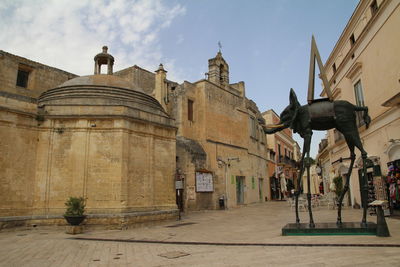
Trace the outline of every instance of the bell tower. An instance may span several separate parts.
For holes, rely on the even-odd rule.
[[[209,68],[208,75],[208,80],[223,87],[225,87],[229,85],[229,66],[226,62],[222,56],[222,55],[221,51],[219,51],[216,56],[208,61]]]

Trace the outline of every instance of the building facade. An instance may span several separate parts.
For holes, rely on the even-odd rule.
[[[361,119],[362,114],[358,114],[360,118],[358,123],[361,140],[370,160],[370,164],[376,166],[368,171],[371,180],[377,181],[389,173],[388,165],[400,158],[400,75],[400,35],[398,29],[400,22],[400,0],[361,0],[355,10],[325,64],[325,68],[332,91],[335,100],[346,100],[359,106],[367,106],[372,120],[368,130]],[[328,187],[334,177],[347,173],[350,162],[349,158],[349,151],[342,135],[335,130],[329,130],[326,138],[320,145],[319,159],[322,165],[324,184]],[[351,190],[350,201],[353,205],[361,203],[359,180],[358,172],[362,165],[360,154],[356,148],[357,158],[350,185]]]
[[[298,154],[299,150],[297,142],[293,138],[291,129],[287,128],[271,135],[267,135],[267,140],[269,156],[269,179],[271,199],[282,199],[282,192],[287,192],[290,196],[291,189],[294,189],[297,182],[297,170]],[[266,122],[266,124],[278,124],[280,120],[279,116],[275,112],[275,111],[271,109],[262,113],[262,115]]]

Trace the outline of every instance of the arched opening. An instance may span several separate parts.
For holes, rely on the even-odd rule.
[[[393,145],[389,147],[388,152],[389,161],[394,161],[398,159],[400,159],[400,145],[398,142],[397,144],[393,144]]]
[[[223,64],[220,64],[219,69],[219,73],[220,83],[222,84],[224,81],[224,76],[223,78],[224,74],[224,69],[225,69]]]

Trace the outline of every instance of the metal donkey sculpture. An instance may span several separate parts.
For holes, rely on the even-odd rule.
[[[346,180],[343,192],[339,198],[337,223],[339,226],[342,222],[341,213],[341,209],[344,196],[349,188],[350,177],[356,156],[354,150],[356,146],[361,152],[363,164],[363,173],[366,178],[366,165],[367,153],[364,149],[359,136],[356,120],[356,112],[363,111],[363,119],[367,128],[371,120],[368,114],[368,108],[364,107],[356,106],[346,101],[340,100],[334,101],[327,99],[321,99],[315,100],[308,104],[301,106],[293,89],[290,90],[290,103],[280,115],[280,121],[278,125],[267,125],[264,131],[269,135],[287,128],[291,128],[295,133],[299,133],[304,140],[302,156],[300,174],[297,184],[297,189],[295,193],[296,215],[296,223],[300,223],[298,208],[298,200],[301,190],[301,182],[303,174],[306,168],[309,178],[309,166],[305,160],[305,156],[309,157],[311,138],[314,130],[326,130],[335,128],[343,134],[350,151],[350,156],[351,162],[346,176]],[[312,215],[311,206],[311,195],[309,189],[307,196],[309,209],[310,223],[310,227],[315,227]],[[362,226],[366,226],[367,201],[363,196],[363,209]],[[363,184],[362,191],[364,196],[368,189],[366,184]]]

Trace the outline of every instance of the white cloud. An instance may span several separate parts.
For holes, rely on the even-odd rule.
[[[177,44],[182,44],[184,42],[184,38],[182,34],[179,34],[177,37],[176,45]]]
[[[24,0],[16,1],[4,0],[0,8],[0,49],[52,66],[81,75],[91,74],[93,70],[93,56],[100,52],[103,45],[108,45],[110,53],[114,55],[116,61],[114,69],[118,70],[135,64],[151,70],[156,68],[163,58],[159,36],[160,31],[164,28],[170,26],[175,17],[185,14],[185,8],[178,4],[155,0],[108,0],[100,1],[82,0],[78,1],[62,0],[38,0],[34,1]],[[174,68],[172,62],[170,67]]]

